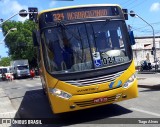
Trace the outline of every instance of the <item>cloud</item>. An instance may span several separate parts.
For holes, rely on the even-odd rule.
[[[57,2],[53,1],[49,3],[49,7],[52,8],[53,8],[54,5],[55,7],[56,3]]]
[[[159,11],[160,9],[160,3],[156,2],[158,3],[153,3],[150,8],[150,11],[155,12],[155,11]]]
[[[27,9],[27,6],[26,5],[22,5],[19,3],[17,2],[19,1],[13,0],[3,0],[0,2],[0,6],[1,10],[0,15],[8,16],[9,17],[16,13],[17,13],[22,9]],[[18,20],[23,21],[27,18],[22,18],[19,16],[18,15]]]

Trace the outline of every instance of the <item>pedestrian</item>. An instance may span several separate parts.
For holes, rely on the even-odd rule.
[[[30,71],[31,79],[33,79],[35,75],[35,73],[34,69],[31,69]]]
[[[13,81],[14,78],[13,73],[6,73],[6,80],[9,81]]]

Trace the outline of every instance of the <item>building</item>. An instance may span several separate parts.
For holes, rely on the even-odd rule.
[[[151,54],[152,49],[153,45],[153,36],[146,36],[142,37],[135,37],[135,41],[136,43],[133,47],[132,45],[133,52],[133,56],[135,61],[135,65],[137,66],[141,65],[141,61],[143,60],[147,60],[151,62],[152,64],[154,61],[154,56],[152,55]],[[156,57],[159,61],[160,59],[160,36],[155,36],[155,41],[156,53]]]

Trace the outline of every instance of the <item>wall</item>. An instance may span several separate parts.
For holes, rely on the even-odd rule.
[[[133,47],[132,45],[133,52],[133,56],[135,61],[135,65],[138,66],[139,66],[141,61],[143,60],[147,60],[146,59],[152,63],[153,61],[154,63],[154,57],[155,56],[151,55],[151,51],[153,46],[153,38],[151,37],[135,37],[136,44]],[[155,39],[156,55],[158,60],[159,59],[160,61],[160,36],[156,36]]]

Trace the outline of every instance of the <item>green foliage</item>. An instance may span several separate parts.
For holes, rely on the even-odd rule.
[[[9,57],[5,57],[1,58],[0,62],[0,66],[10,66],[10,64],[11,58]]]
[[[36,57],[36,53],[35,49],[33,45],[32,36],[32,31],[38,26],[33,21],[27,20],[25,22],[21,22],[11,21],[4,23],[2,26],[3,35],[5,36],[11,28],[17,28],[17,31],[11,31],[7,36],[5,39],[5,44],[8,49],[8,54],[13,60],[22,59],[28,59],[29,61],[29,63],[34,63],[31,61],[35,61]],[[37,66],[37,63],[34,64],[36,65],[30,65],[33,66]]]

